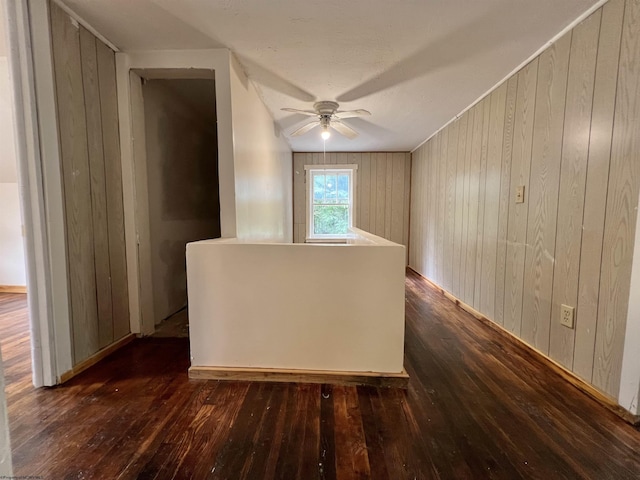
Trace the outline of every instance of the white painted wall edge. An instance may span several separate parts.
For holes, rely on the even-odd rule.
[[[220,208],[221,234],[225,237],[236,237],[235,177],[234,168],[230,73],[230,52],[226,49],[198,50],[134,51],[116,53],[116,64],[119,122],[121,141],[121,155],[127,263],[131,333],[152,334],[155,326],[144,324],[142,319],[150,315],[143,315],[140,288],[144,287],[140,281],[142,277],[138,260],[139,232],[136,217],[135,168],[132,106],[129,73],[131,69],[141,70],[148,69],[199,69],[214,70],[215,76],[218,140]]]
[[[505,82],[546,50],[565,34],[570,31],[610,0],[599,0],[597,2],[564,28],[536,51],[483,94],[447,122],[414,148],[412,149],[410,153],[414,152],[445,128],[450,124],[454,122],[469,110],[488,96]]]
[[[55,98],[49,28],[48,6],[46,0],[31,0],[27,2],[6,2],[10,29],[11,73],[14,90],[14,107],[20,192],[25,230],[25,250],[27,261],[27,280],[31,331],[33,376],[34,386],[56,385],[60,374],[72,367],[72,358],[63,207]]]
[[[640,214],[640,198],[636,206],[637,218],[631,277],[629,302],[624,345],[620,389],[618,397],[619,404],[636,416],[640,414],[640,307]]]

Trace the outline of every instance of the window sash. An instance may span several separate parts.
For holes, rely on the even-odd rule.
[[[357,169],[357,165],[353,164],[347,164],[343,165],[305,165],[306,177],[307,184],[306,187],[307,204],[306,213],[306,237],[308,240],[321,239],[345,239],[349,232],[338,234],[329,234],[315,233],[315,207],[347,206],[348,210],[347,216],[348,228],[352,227],[355,223],[355,211],[354,206],[356,195],[356,187],[355,176]],[[325,187],[323,198],[316,200],[314,196],[315,177],[321,175],[326,176],[336,175],[336,198],[327,201]],[[339,198],[338,175],[348,176],[348,199]]]

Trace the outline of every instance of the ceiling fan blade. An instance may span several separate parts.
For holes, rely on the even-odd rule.
[[[368,111],[363,109],[356,109],[358,110],[344,111],[337,111],[335,114],[336,117],[341,119],[346,118],[350,118],[360,116],[368,116],[372,114]]]
[[[302,110],[291,108],[282,108],[281,110],[283,111],[295,113],[310,116],[318,116],[317,112],[310,110]]]
[[[341,122],[337,121],[331,121],[330,126],[332,128],[342,135],[350,139],[353,139],[358,136],[358,132]]]
[[[314,128],[320,125],[320,121],[313,121],[315,122],[308,123],[294,131],[289,135],[294,136],[299,136],[304,134],[308,132]]]

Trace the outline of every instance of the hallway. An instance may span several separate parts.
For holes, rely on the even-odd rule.
[[[25,295],[0,294],[0,336],[5,369],[15,475],[31,475],[46,478],[156,478],[285,479],[426,478],[459,479],[501,478],[568,479],[631,479],[640,477],[640,433],[513,345],[504,343],[496,333],[451,303],[414,272],[406,272],[406,368],[411,378],[408,390],[312,385],[194,381],[188,380],[189,347],[186,339],[152,338],[137,340],[61,387],[36,390],[31,388],[27,314]]]

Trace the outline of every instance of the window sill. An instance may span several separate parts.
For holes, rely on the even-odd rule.
[[[347,238],[343,237],[337,237],[333,238],[307,238],[305,239],[305,243],[318,243],[339,244],[346,244],[347,242]]]

